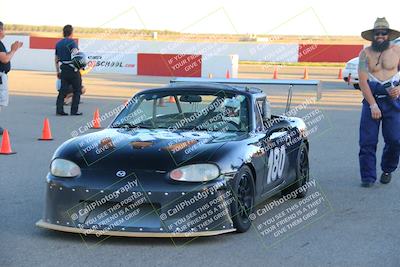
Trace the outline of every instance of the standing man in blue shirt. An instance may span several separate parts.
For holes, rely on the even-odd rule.
[[[64,110],[63,106],[64,104],[64,99],[68,93],[70,85],[71,87],[72,85],[73,93],[71,108],[71,115],[82,115],[82,113],[78,112],[78,108],[80,100],[82,84],[82,80],[81,75],[78,68],[75,67],[70,56],[79,52],[78,46],[72,38],[73,34],[73,28],[70,24],[63,27],[63,34],[64,38],[58,42],[57,41],[55,52],[55,62],[57,73],[57,77],[61,79],[61,87],[57,99],[57,104],[56,115],[62,116],[69,115]]]
[[[8,106],[8,80],[7,73],[11,70],[11,66],[10,62],[15,53],[24,43],[18,41],[14,42],[11,46],[11,51],[7,52],[5,47],[1,40],[5,37],[4,26],[2,22],[0,22],[0,108]],[[0,135],[3,135],[3,130],[0,126]]]

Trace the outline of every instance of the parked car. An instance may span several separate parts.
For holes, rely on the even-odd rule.
[[[360,89],[359,84],[358,69],[359,59],[360,58],[356,57],[347,62],[345,67],[343,71],[343,78],[345,82],[352,85],[356,89]]]

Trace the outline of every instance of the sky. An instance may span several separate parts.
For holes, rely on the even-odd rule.
[[[273,1],[249,0],[244,1],[212,0],[163,0],[147,0],[143,1],[121,0],[108,1],[98,0],[70,0],[66,1],[54,0],[0,0],[0,22],[14,24],[47,25],[61,26],[70,23],[74,26],[164,30],[195,33],[256,34],[317,35],[359,35],[361,31],[372,28],[376,17],[386,17],[392,28],[400,30],[399,4],[389,0],[374,1],[372,6],[365,1],[336,0],[332,1],[320,0],[277,0]]]

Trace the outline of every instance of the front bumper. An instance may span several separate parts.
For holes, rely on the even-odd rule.
[[[117,231],[108,231],[106,235],[108,236],[131,237],[146,237],[169,238],[179,238],[183,237],[186,238],[204,236],[211,236],[223,234],[233,232],[237,230],[233,228],[231,229],[221,230],[217,230],[197,232],[172,233],[152,232],[139,232]],[[47,229],[64,232],[72,233],[76,233],[86,235],[87,230],[74,227],[68,227],[60,225],[53,224],[42,221],[44,220],[39,220],[36,224],[36,226]],[[93,231],[92,233],[94,236],[95,234]]]
[[[230,205],[235,199],[225,182],[217,182],[210,185],[193,186],[192,190],[183,190],[171,191],[171,187],[163,191],[153,188],[133,187],[122,191],[122,184],[116,184],[110,187],[103,189],[74,186],[60,181],[48,180],[46,187],[46,202],[43,218],[35,224],[43,228],[86,235],[108,236],[147,237],[188,237],[217,235],[235,231],[231,218],[231,212]]]

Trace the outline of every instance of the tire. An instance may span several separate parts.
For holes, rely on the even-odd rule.
[[[233,196],[235,200],[231,205],[231,213],[232,219],[234,226],[239,233],[245,232],[251,227],[251,221],[248,216],[254,211],[255,195],[255,187],[254,178],[250,169],[248,166],[243,166],[236,175],[233,181],[232,189],[233,191]]]
[[[286,188],[282,190],[282,194],[285,195],[289,194],[294,191],[306,184],[309,180],[309,169],[308,150],[306,145],[303,141],[299,148],[297,157],[296,170],[296,178],[295,182]],[[295,198],[304,198],[307,194],[307,190],[303,190],[297,194]]]
[[[360,90],[360,88],[359,84],[355,84],[357,83],[353,84],[354,89]]]

